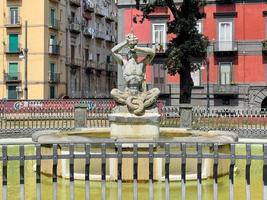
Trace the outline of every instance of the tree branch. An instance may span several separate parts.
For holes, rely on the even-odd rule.
[[[168,6],[172,13],[175,19],[179,18],[178,11],[178,10],[173,0],[165,0],[167,6]]]

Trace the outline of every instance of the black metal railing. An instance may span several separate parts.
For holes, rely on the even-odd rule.
[[[137,199],[140,194],[147,196],[147,199],[154,199],[154,195],[160,193],[160,199],[170,199],[171,196],[175,196],[182,200],[185,200],[187,195],[194,196],[198,199],[207,199],[207,191],[209,197],[214,200],[223,198],[232,199],[267,199],[267,144],[235,143],[224,144],[218,143],[189,143],[170,141],[154,141],[140,142],[107,140],[101,141],[92,139],[91,143],[38,143],[32,144],[20,143],[19,145],[5,144],[0,144],[1,154],[0,158],[2,175],[2,199],[7,200],[9,195],[22,199],[30,195],[39,199],[45,192],[46,199],[64,199],[60,195],[61,178],[59,172],[64,170],[69,180],[63,184],[67,184],[69,192],[64,191],[64,198],[75,199],[76,194],[90,200],[90,194],[98,192],[102,200],[108,199],[107,193],[110,189],[111,174],[115,181],[112,185],[115,189],[112,198],[121,200],[124,195],[133,194],[133,199]],[[80,185],[75,181],[76,173],[76,165],[83,169],[79,172],[85,183]],[[45,166],[51,175],[50,180],[42,175]],[[205,171],[209,171],[211,181],[204,182]],[[128,182],[124,182],[126,176],[131,176],[131,190]],[[44,191],[43,184],[51,185],[52,190]],[[174,190],[170,181],[180,181]],[[92,180],[93,175],[99,177],[100,184]],[[195,181],[188,182],[189,176],[194,174]],[[30,185],[26,184],[29,178],[36,180]],[[244,188],[241,192],[236,192],[235,187]],[[16,154],[8,150],[14,148],[18,149]],[[142,173],[146,174],[146,182],[143,181]],[[140,185],[148,187],[147,190],[140,189]],[[26,151],[30,145],[32,150]],[[194,169],[193,173],[190,173],[190,169]],[[35,171],[31,170],[34,164]],[[159,183],[154,181],[159,179]],[[238,173],[236,169],[242,172]],[[259,171],[262,173],[254,173]]]
[[[14,73],[8,72],[10,73],[4,73],[4,79],[5,83],[8,83],[21,82],[21,73],[19,72],[12,72]]]
[[[214,52],[237,52],[238,50],[238,42],[236,41],[217,41],[215,42],[214,43]]]
[[[52,44],[54,45],[50,44],[49,47],[49,54],[54,55],[60,55],[60,45],[56,44]]]

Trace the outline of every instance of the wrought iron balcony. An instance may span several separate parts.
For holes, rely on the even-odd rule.
[[[96,5],[95,14],[100,17],[103,17],[108,16],[108,10],[98,5]]]
[[[6,54],[19,54],[21,51],[21,47],[20,49],[21,45],[19,43],[17,47],[18,48],[11,47],[8,45],[6,46],[5,51]]]
[[[16,17],[12,16],[8,16],[5,20],[5,24],[4,26],[8,28],[20,28],[22,25],[21,21],[21,17],[17,16]]]
[[[50,72],[48,74],[48,82],[51,83],[59,83],[60,81],[60,73]]]
[[[81,0],[69,0],[70,5],[76,7],[80,7],[81,5]]]
[[[107,63],[107,71],[110,72],[117,72],[117,65],[112,63]]]
[[[267,40],[263,40],[265,41],[262,41],[262,52],[265,54],[267,54]]]
[[[216,94],[223,94],[234,95],[234,94],[238,95],[239,93],[239,86],[237,85],[233,85],[227,84],[229,85],[213,85],[213,93]]]
[[[94,10],[95,6],[93,2],[89,0],[85,0],[87,1],[84,1],[84,11],[89,12],[94,12]]]
[[[97,39],[105,40],[107,37],[106,33],[102,31],[96,30],[95,34],[96,32],[95,37]]]
[[[56,30],[60,29],[59,28],[59,20],[55,19],[56,20],[51,21],[53,20],[50,20],[49,28]]]
[[[21,82],[21,74],[20,72],[16,72],[14,73],[4,73],[4,80],[6,84],[11,83],[17,83]]]
[[[152,48],[154,49],[156,54],[159,55],[163,55],[161,56],[165,55],[167,48],[167,44],[169,43],[144,43],[142,44],[141,42],[140,46]]]
[[[95,29],[91,27],[83,27],[83,31],[82,31],[84,35],[84,36],[92,38],[95,34]]]
[[[66,60],[66,65],[68,65],[73,68],[76,68],[81,67],[82,63],[82,60],[80,58],[76,58],[68,57]]]
[[[49,54],[52,55],[60,55],[60,46],[58,45],[49,45]]]
[[[117,42],[117,40],[116,36],[112,35],[107,35],[106,39],[108,42],[115,43]]]
[[[117,16],[116,12],[111,11],[111,13],[110,11],[106,17],[106,20],[110,21],[113,22],[111,21],[116,21],[117,17]]]
[[[49,0],[52,2],[59,3],[61,1],[59,0]]]
[[[72,33],[74,33],[79,34],[81,31],[81,26],[79,22],[75,20],[72,20],[70,23],[69,27],[69,31]]]
[[[238,43],[235,41],[218,41],[214,43],[214,53],[218,55],[223,54],[223,55],[227,54],[231,55],[232,54],[236,54],[238,51]]]

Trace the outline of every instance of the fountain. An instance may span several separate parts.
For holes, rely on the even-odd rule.
[[[123,154],[133,153],[133,145],[129,143],[125,144],[124,141],[144,142],[165,141],[163,140],[182,142],[198,142],[217,143],[221,144],[219,151],[229,153],[229,147],[228,143],[237,141],[237,136],[235,133],[218,131],[198,131],[187,128],[173,128],[159,127],[160,115],[156,106],[156,101],[160,93],[159,89],[155,88],[147,91],[144,80],[146,65],[153,60],[155,53],[154,49],[138,46],[138,38],[133,34],[129,34],[124,41],[115,46],[112,50],[113,55],[118,64],[122,69],[123,75],[126,85],[125,90],[113,89],[110,94],[115,100],[117,105],[109,116],[110,128],[86,128],[86,107],[78,104],[75,108],[75,121],[76,129],[68,132],[56,131],[46,131],[38,132],[33,134],[33,141],[45,143],[46,142],[86,142],[99,141],[103,141],[107,140],[115,143],[122,143],[123,150]],[[133,159],[122,158],[122,168],[123,180],[132,180],[132,165]],[[148,166],[148,158],[138,158],[139,165],[138,176],[138,180],[148,180],[148,167],[141,166]],[[164,160],[158,158],[154,160],[154,180],[161,180],[163,177],[162,173],[164,164]],[[108,159],[109,173],[108,180],[116,180],[117,176],[117,158]],[[211,170],[213,165],[212,161],[208,159],[204,159],[203,163],[203,179],[211,176]],[[64,177],[68,177],[68,160],[62,160],[60,165],[61,167],[58,174]],[[84,177],[84,170],[75,168],[75,178],[79,179]],[[119,52],[124,48],[128,48],[128,52],[125,59]],[[192,169],[192,173],[187,175],[187,179],[192,179],[196,178],[196,172]],[[228,173],[228,168],[221,168],[218,173],[221,175]],[[68,149],[62,147],[59,151],[60,154],[69,154]],[[84,166],[83,160],[75,160],[75,165]],[[143,144],[138,147],[143,147],[139,151],[148,151],[148,146]],[[48,147],[43,147],[43,151],[47,153],[52,152],[52,149]],[[95,169],[96,179],[100,179],[100,171]],[[162,151],[159,146],[154,146],[154,151]],[[179,165],[180,160],[178,159],[173,167]],[[43,168],[42,171],[49,174],[50,172]],[[195,167],[195,162],[188,160],[190,167],[190,161]],[[226,163],[223,166],[228,166],[228,161],[221,161]],[[143,54],[142,58],[138,58],[139,53]],[[116,148],[107,150],[116,152]],[[186,115],[183,119],[188,118],[188,111]],[[93,164],[91,168],[97,168]]]

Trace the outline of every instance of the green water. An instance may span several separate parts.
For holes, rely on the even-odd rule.
[[[8,166],[8,199],[14,200],[19,199],[19,161],[9,161]],[[254,200],[262,199],[262,161],[252,161],[251,170],[251,199],[256,199]],[[236,200],[245,199],[245,160],[237,160],[236,163],[235,181],[234,186]],[[36,161],[25,161],[25,200],[31,200],[35,199],[35,192],[36,188],[35,183],[35,173],[33,167]],[[52,199],[52,178],[44,175],[42,175],[41,179],[42,199],[47,200]],[[219,199],[224,200],[229,199],[229,181],[228,176],[219,177],[218,189],[219,187]],[[67,179],[58,178],[58,199],[69,199],[69,180]],[[213,182],[212,178],[207,180],[203,180],[203,200],[209,200],[213,199]],[[193,200],[197,199],[197,185],[196,181],[187,181],[186,188],[187,196],[186,200]],[[165,182],[154,182],[154,199],[159,200],[165,199]],[[181,182],[170,182],[170,199],[181,199]],[[98,200],[96,199],[101,199],[101,182],[91,182],[90,186],[91,190],[90,191],[91,199]],[[107,200],[113,200],[117,199],[117,182],[107,182]],[[84,181],[75,181],[75,199],[85,199],[84,186]],[[149,188],[147,183],[138,183],[138,197],[142,200],[147,200]],[[133,191],[132,193],[133,185],[130,183],[123,183],[123,199],[133,199]],[[252,145],[252,154],[262,155],[262,145]],[[245,154],[245,145],[237,145],[236,150],[236,154]],[[18,155],[18,147],[9,147],[8,151],[8,155]],[[35,153],[33,147],[29,146],[26,149],[26,154],[31,155]],[[0,198],[2,197],[2,187],[1,185]],[[0,166],[0,173],[2,174],[2,166]],[[2,175],[1,180],[2,182]]]

